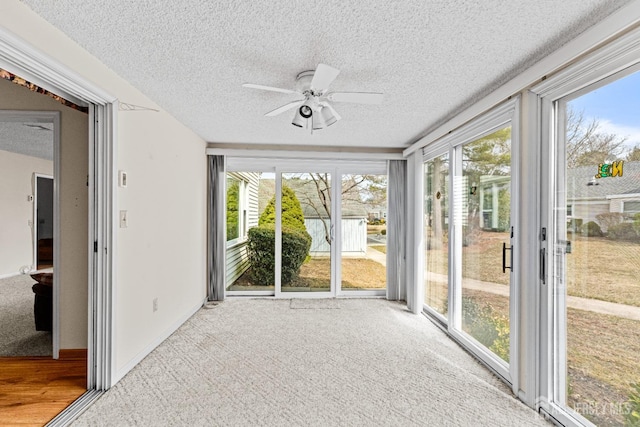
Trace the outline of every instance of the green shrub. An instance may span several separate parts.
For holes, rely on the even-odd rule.
[[[640,235],[640,213],[638,213],[634,215],[633,220],[633,226],[637,234]]]
[[[387,234],[387,230],[386,229],[382,229],[380,232],[383,236]]]
[[[510,331],[509,322],[507,318],[495,312],[493,308],[490,304],[486,304],[482,307],[472,298],[462,297],[462,310],[463,316],[462,320],[463,328],[466,331],[478,341],[497,355],[504,360],[508,362],[510,353]]]
[[[249,275],[250,280],[257,285],[266,286],[273,285],[275,281],[275,228],[272,224],[251,228],[248,233],[247,251],[250,264]],[[306,232],[287,227],[282,229],[282,285],[288,284],[297,277],[301,266],[307,257],[311,244],[311,236]]]
[[[237,180],[233,180],[227,189],[226,199],[227,197],[226,222],[227,241],[235,239],[239,236],[238,209],[239,207],[239,183]]]
[[[634,228],[634,224],[630,223],[622,223],[617,225],[612,226],[608,229],[607,236],[612,239],[621,240],[627,240],[629,241],[640,240],[640,237]]]
[[[593,221],[590,221],[583,225],[581,230],[583,235],[590,237],[600,237],[603,235],[602,231],[600,227],[597,223]]]
[[[308,255],[312,241],[311,237],[306,231],[302,231],[290,228],[283,228],[282,235],[282,284],[289,284],[298,277],[299,271],[301,266],[305,261]]]
[[[309,254],[312,239],[306,230],[303,212],[299,201],[294,191],[286,186],[282,186],[282,276],[281,285],[290,284],[298,275],[301,266]],[[250,265],[249,276],[252,281],[259,285],[273,285],[275,280],[275,195],[268,203],[259,220],[259,226],[249,230],[247,248]]]
[[[249,262],[251,266],[248,272],[250,280],[257,285],[264,286],[274,285],[275,281],[275,230],[273,226],[260,226],[249,229],[248,233],[247,250]]]
[[[581,229],[583,224],[583,220],[579,218],[575,218],[570,220],[568,226],[568,230],[574,232],[579,232]]]
[[[287,186],[282,186],[282,223],[283,227],[291,228],[306,232],[306,227],[304,221],[304,215],[299,201],[294,191]],[[275,202],[275,196],[273,196],[268,203],[265,209],[259,219],[259,225],[261,226],[271,224],[275,224],[276,217]]]
[[[632,427],[640,427],[640,382],[631,384],[632,390],[629,395],[629,399],[627,403],[627,407],[625,413],[625,426]]]
[[[602,225],[602,227],[608,230],[610,228],[620,224],[624,222],[625,218],[625,214],[617,212],[607,212],[600,214],[596,215],[596,219],[598,223]]]

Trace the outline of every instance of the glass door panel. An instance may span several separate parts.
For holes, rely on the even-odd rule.
[[[387,175],[374,175],[342,174],[341,179],[341,278],[341,290],[346,291],[373,291],[386,289],[386,231],[387,203]]]
[[[447,153],[425,163],[425,178],[424,195],[425,211],[425,272],[424,276],[425,284],[424,303],[429,307],[446,318],[448,311],[448,301],[449,235],[449,225],[448,208],[449,198],[448,194],[449,176],[449,157]]]
[[[640,155],[638,140],[630,141],[625,129],[640,128],[637,115],[628,113],[639,109],[640,75],[635,73],[584,94],[568,102],[559,102],[560,131],[559,140],[555,207],[555,243],[554,251],[556,266],[554,277],[555,313],[555,402],[599,425],[640,425],[640,293]]]
[[[247,172],[228,172],[226,183],[226,238],[227,242],[226,255],[226,290],[232,294],[237,292],[242,293],[258,291],[262,292],[267,291],[273,294],[275,282],[275,219],[270,220],[268,212],[273,212],[275,205],[275,173]]]
[[[508,363],[510,354],[510,298],[511,232],[511,127],[506,127],[462,147],[462,168],[461,191],[456,200],[459,205],[456,209],[461,210],[462,233],[461,238],[461,329],[502,360]]]
[[[332,280],[331,252],[334,232],[331,215],[331,173],[282,173],[282,261],[281,288],[282,292],[330,292]]]

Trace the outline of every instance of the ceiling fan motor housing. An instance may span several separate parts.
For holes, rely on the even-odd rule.
[[[315,72],[315,70],[308,70],[302,72],[297,75],[296,80],[296,90],[301,93],[305,93],[305,92],[310,90],[310,86]]]

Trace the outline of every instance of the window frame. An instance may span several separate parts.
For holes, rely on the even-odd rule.
[[[449,180],[449,252],[448,285],[449,307],[446,326],[442,324],[442,316],[434,315],[434,311],[421,302],[422,312],[435,321],[452,338],[470,351],[509,385],[515,394],[519,394],[519,378],[520,356],[519,352],[521,335],[520,330],[520,285],[512,272],[520,270],[516,248],[513,255],[513,267],[510,277],[510,361],[508,365],[461,331],[461,323],[462,309],[460,296],[462,271],[461,259],[462,259],[461,247],[458,243],[462,232],[460,221],[455,221],[454,192],[454,177],[462,176],[462,150],[465,145],[506,127],[511,126],[511,157],[511,185],[514,190],[520,187],[520,110],[521,96],[517,95],[500,104],[423,149],[422,154],[422,175],[424,180],[424,169],[425,163],[448,152],[452,179]],[[512,244],[517,248],[521,231],[519,202],[514,196],[511,206],[512,225],[514,229]],[[420,298],[424,299],[424,279],[420,273],[418,285]],[[424,220],[415,234],[425,235]],[[420,197],[424,198],[424,188]],[[415,208],[422,210],[422,205]]]
[[[229,189],[229,181],[230,179],[238,182],[238,229],[237,227],[238,237],[226,241],[226,245],[227,249],[237,246],[244,243],[248,240],[248,230],[247,226],[248,212],[248,182],[245,178],[241,177],[239,173],[227,172],[226,174],[225,187],[225,195]],[[227,203],[226,208],[228,213],[228,199],[225,197]],[[228,237],[228,227],[224,230]],[[226,223],[226,213],[225,215],[225,225]]]
[[[640,70],[640,29],[636,28],[594,51],[531,88],[529,93],[531,97],[526,120],[532,123],[531,136],[533,140],[538,140],[541,163],[540,188],[540,228],[546,230],[546,236],[555,236],[557,232],[554,209],[554,194],[557,178],[557,163],[556,146],[564,143],[559,124],[564,121],[562,104]],[[536,385],[534,407],[563,425],[570,426],[593,425],[590,421],[567,406],[558,403],[559,388],[558,377],[562,371],[562,360],[558,361],[566,351],[566,344],[558,333],[556,318],[559,302],[552,286],[554,273],[556,268],[554,256],[546,256],[546,271],[541,272],[541,284],[550,286],[539,286],[535,309],[538,320],[539,339],[535,348],[539,349],[534,366],[528,366],[528,372],[535,373]],[[554,248],[553,237],[540,242],[540,250],[552,255]]]

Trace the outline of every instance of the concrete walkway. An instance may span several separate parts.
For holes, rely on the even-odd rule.
[[[640,321],[640,307],[633,306],[592,299],[573,296],[567,296],[567,304],[569,308],[615,316],[632,320]],[[472,279],[465,279],[465,288],[505,296],[509,296],[509,288],[505,285],[493,283]],[[443,283],[447,283],[447,276],[441,274],[431,273],[430,276],[435,280]]]
[[[632,320],[640,321],[640,307],[574,296],[567,296],[567,304],[569,308],[615,316]],[[509,288],[505,285],[493,283],[472,279],[465,279],[465,288],[509,297]],[[367,246],[367,258],[371,259],[385,266],[386,266],[386,254]],[[442,274],[430,273],[431,278],[442,283],[447,283],[447,276]]]

